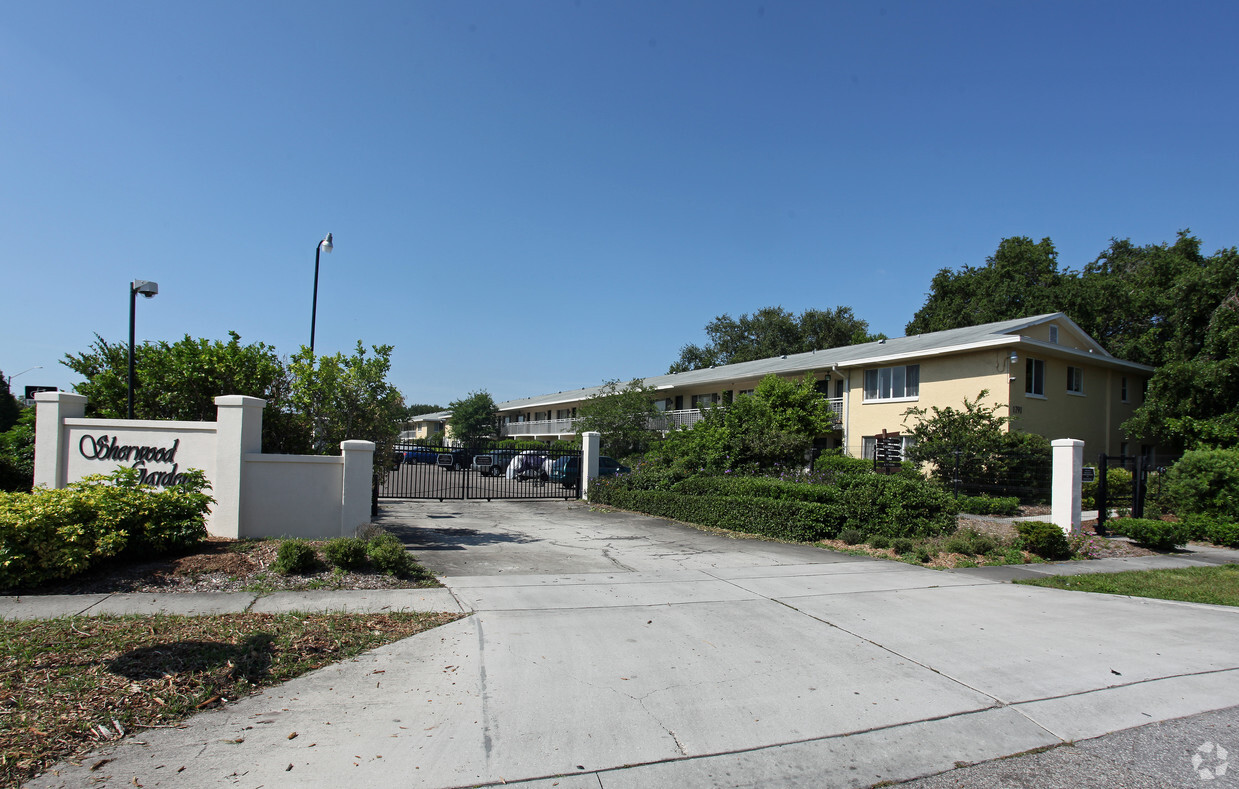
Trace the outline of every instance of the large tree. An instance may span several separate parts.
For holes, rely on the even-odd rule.
[[[866,321],[857,318],[850,307],[839,306],[831,310],[807,310],[798,316],[779,306],[763,308],[752,314],[743,314],[737,319],[725,314],[715,318],[704,327],[710,341],[704,346],[689,344],[681,348],[679,357],[670,367],[669,372],[673,373],[855,344],[880,339],[883,335],[870,335]]]
[[[1027,237],[1014,237],[1001,240],[997,250],[981,268],[966,265],[958,271],[943,268],[934,276],[926,302],[905,327],[906,334],[912,335],[970,326],[1062,310],[1062,294],[1065,273],[1059,271],[1056,251],[1049,237],[1036,242]]]
[[[795,381],[770,374],[758,384],[753,394],[738,396],[728,407],[716,406],[706,409],[703,418],[690,427],[674,430],[649,454],[654,463],[690,474],[702,471],[710,473],[748,472],[803,465],[805,451],[811,447],[815,438],[834,430],[834,419],[827,400],[818,392],[812,374]]]
[[[598,395],[584,400],[578,409],[577,435],[594,430],[601,434],[601,445],[604,452],[613,457],[622,459],[644,452],[659,434],[650,428],[651,421],[659,414],[652,402],[657,390],[643,384],[641,379],[635,379],[621,388],[619,379],[606,381]]]
[[[470,392],[465,398],[451,402],[448,407],[452,414],[449,420],[449,425],[453,438],[467,444],[495,436],[498,428],[498,410],[491,395],[485,391]]]
[[[308,424],[289,405],[291,383],[287,368],[272,346],[261,343],[242,344],[239,334],[230,331],[228,343],[186,336],[177,342],[143,343],[135,347],[135,418],[198,421],[213,421],[217,414],[214,398],[223,395],[248,395],[268,401],[263,416],[263,450],[278,453],[300,453],[309,448]],[[128,372],[127,343],[110,343],[97,335],[89,350],[76,355],[67,354],[62,363],[86,379],[74,389],[88,398],[87,415],[105,418],[124,418],[127,413]]]
[[[369,355],[360,340],[353,355],[314,356],[305,345],[290,360],[292,382],[290,402],[312,427],[314,450],[326,454],[339,454],[341,441],[356,439],[372,441],[376,444],[374,463],[376,478],[386,472],[405,412],[403,399],[398,390],[387,381],[392,345],[373,345]]]
[[[1048,238],[1037,244],[1024,237],[1003,240],[984,268],[965,267],[957,272],[944,269],[935,276],[925,304],[906,327],[909,334],[942,330],[1051,312],[1064,312],[1116,357],[1157,367],[1144,403],[1124,428],[1130,437],[1179,447],[1239,445],[1235,414],[1239,411],[1239,369],[1235,360],[1239,347],[1236,311],[1239,300],[1239,252],[1233,247],[1205,256],[1199,240],[1184,229],[1171,244],[1134,245],[1130,240],[1113,239],[1108,248],[1079,272],[1058,270],[1056,254]]]

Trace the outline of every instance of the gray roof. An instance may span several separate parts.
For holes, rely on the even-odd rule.
[[[434,421],[445,421],[450,419],[452,412],[447,410],[415,416],[405,421],[413,422]]]
[[[643,379],[645,386],[656,388],[676,388],[759,379],[771,374],[801,374],[838,367],[847,368],[968,350],[980,347],[1008,345],[1030,345],[1059,353],[1087,356],[1094,360],[1104,359],[1117,367],[1146,371],[1152,368],[1116,359],[1089,337],[1090,350],[1085,352],[1022,337],[1019,331],[1052,320],[1071,326],[1084,337],[1089,336],[1061,312],[1041,315],[873,342],[650,377]],[[506,401],[497,404],[501,411],[571,402],[597,396],[604,387],[597,386]]]

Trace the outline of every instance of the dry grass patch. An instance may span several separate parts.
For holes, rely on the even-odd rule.
[[[360,653],[458,619],[462,614],[395,613],[391,614],[243,614],[195,617],[153,616],[78,618],[23,622],[0,621],[0,782],[14,787],[62,759],[86,753],[104,743],[154,727],[172,726],[197,711],[210,708]]]

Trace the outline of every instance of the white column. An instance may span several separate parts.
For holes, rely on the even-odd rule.
[[[362,440],[347,440],[340,443],[343,460],[340,536],[355,536],[358,527],[371,521],[372,488],[373,480],[373,456],[376,446],[374,442]]]
[[[244,488],[244,467],[246,453],[261,453],[262,412],[267,402],[260,398],[237,395],[215,397],[217,408],[216,437],[216,473],[211,494],[217,500],[212,509],[211,531],[213,535],[234,538],[245,536],[241,516],[243,499],[248,492]]]
[[[59,489],[67,483],[67,473],[68,449],[65,445],[64,419],[83,418],[87,401],[86,396],[65,392],[36,392],[36,429],[33,485]]]
[[[583,454],[581,464],[582,471],[581,498],[587,499],[590,482],[598,476],[601,434],[597,432],[583,432],[582,437],[582,444]]]
[[[1051,505],[1052,509],[1051,521],[1068,533],[1080,530],[1081,519],[1083,451],[1084,441],[1072,439],[1060,439],[1051,441],[1053,466],[1051,491],[1052,495]]]

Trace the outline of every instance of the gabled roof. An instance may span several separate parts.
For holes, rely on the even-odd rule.
[[[655,389],[690,388],[713,383],[728,383],[762,378],[770,374],[796,374],[840,368],[855,368],[991,347],[1029,345],[1057,354],[1090,358],[1094,363],[1101,359],[1116,367],[1151,372],[1153,368],[1115,358],[1063,313],[1050,313],[1035,316],[809,352],[645,378],[644,384]],[[1037,340],[1020,335],[1022,331],[1051,321],[1070,327],[1087,341],[1088,350],[1084,351]],[[603,387],[597,386],[512,400],[497,404],[501,411],[574,402],[599,395]]]
[[[419,422],[432,421],[439,422],[449,420],[452,414],[452,411],[441,411],[415,416],[405,421],[412,422]]]

